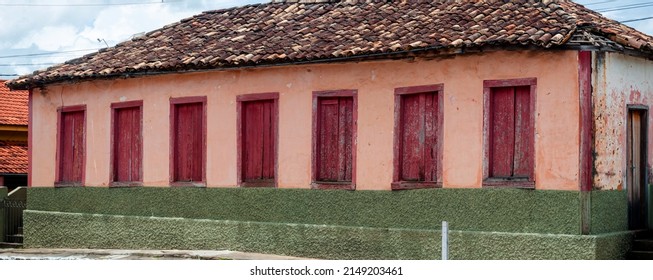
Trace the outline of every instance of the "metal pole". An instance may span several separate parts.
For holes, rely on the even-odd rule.
[[[442,224],[442,260],[448,260],[448,223],[445,221],[443,221]]]

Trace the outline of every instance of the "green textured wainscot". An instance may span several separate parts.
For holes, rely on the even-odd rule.
[[[25,214],[25,247],[153,249],[191,249],[234,250],[329,259],[439,259],[441,234],[438,230],[391,229],[358,227],[250,222],[108,215],[50,212],[27,210]],[[607,236],[595,235],[587,236],[575,235],[450,231],[450,259],[571,259],[624,258],[620,243],[629,238],[629,233],[615,234]]]
[[[347,191],[288,189],[197,188],[87,188],[29,188],[27,209],[47,211],[134,216],[176,217],[183,218],[303,224],[323,224],[327,225],[378,228],[438,229],[442,221],[449,221],[452,230],[566,234],[580,234],[580,192],[507,189],[437,189],[402,191]]]
[[[602,191],[595,191],[591,192],[590,200],[591,208],[591,225],[590,229],[592,234],[597,234],[615,232],[626,231],[628,228],[628,204],[626,191],[606,190]]]

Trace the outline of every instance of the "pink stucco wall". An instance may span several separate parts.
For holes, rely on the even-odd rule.
[[[236,116],[236,96],[241,94],[267,92],[279,92],[278,184],[279,188],[310,188],[311,171],[311,92],[321,90],[358,89],[357,190],[390,190],[393,166],[394,88],[401,87],[444,83],[444,142],[443,183],[445,188],[481,188],[483,168],[483,80],[509,79],[537,77],[535,132],[536,165],[535,170],[536,189],[578,190],[579,103],[577,51],[537,52],[525,51],[520,52],[493,52],[455,56],[430,60],[396,61],[276,67],[270,68],[167,75],[50,86],[45,91],[35,90],[33,104],[33,186],[52,186],[55,179],[56,108],[63,105],[87,104],[87,149],[85,186],[105,186],[109,185],[110,103],[119,101],[144,100],[143,178],[145,186],[168,186],[169,177],[169,98],[185,96],[207,96],[208,121],[207,136],[207,186],[212,187],[231,187],[237,185]]]

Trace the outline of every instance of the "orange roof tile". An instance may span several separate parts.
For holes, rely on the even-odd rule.
[[[10,91],[8,87],[5,86],[5,81],[0,80],[0,125],[28,125],[28,91],[22,90]]]
[[[18,142],[0,141],[0,174],[26,174],[28,171],[28,167],[27,144],[22,142]]]
[[[340,61],[349,60],[380,59],[467,48],[500,47],[549,48],[572,47],[580,42],[598,48],[594,36],[619,51],[627,49],[653,58],[653,38],[645,34],[568,0],[279,0],[266,3],[206,12],[156,30],[123,43],[11,81],[8,86],[19,90],[58,82],[135,76],[199,70],[322,62],[336,59]]]

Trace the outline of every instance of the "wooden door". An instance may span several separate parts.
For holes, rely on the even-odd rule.
[[[84,143],[85,131],[85,111],[61,112],[60,137],[60,146],[59,179],[59,183],[68,184],[81,184],[83,177],[83,166],[85,151]]]
[[[401,96],[400,128],[399,181],[407,181],[436,182],[438,160],[437,149],[438,112],[438,100],[436,92],[425,92],[427,93],[407,94]]]
[[[328,182],[352,182],[352,163],[353,153],[352,149],[353,133],[353,97],[329,97],[329,98],[318,98],[316,133],[317,131],[316,165],[317,171],[315,181]]]
[[[173,137],[174,137],[174,163],[173,182],[203,182],[204,167],[203,163],[204,157],[204,133],[203,129],[204,123],[204,103],[187,103],[175,104],[175,125]]]
[[[267,100],[261,100],[242,102],[241,114],[242,167],[241,174],[243,182],[250,182],[249,186],[266,186],[273,187],[275,178],[276,152],[276,109],[274,100],[269,99]]]
[[[647,220],[647,210],[645,190],[646,183],[647,135],[646,131],[647,123],[646,119],[647,115],[646,110],[634,109],[628,110],[627,135],[627,186],[629,207],[629,229],[641,229],[646,228]]]
[[[128,107],[124,108],[118,108],[114,109],[113,154],[113,182],[137,182],[142,181],[141,176],[142,165],[141,160],[142,155],[141,150],[141,139],[142,135],[141,130],[141,107]]]

